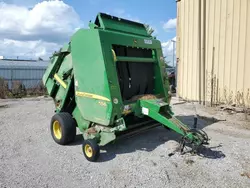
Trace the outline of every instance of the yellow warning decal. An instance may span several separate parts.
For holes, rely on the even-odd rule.
[[[107,98],[99,95],[89,93],[76,91],[76,96],[83,97],[91,98],[96,99],[97,99],[105,101],[109,101],[111,100]]]
[[[55,73],[54,77],[56,80],[57,81],[58,81],[61,86],[66,89],[67,87],[66,83],[56,74]]]
[[[117,57],[115,52],[112,48],[112,52],[114,61],[115,63],[117,61]]]

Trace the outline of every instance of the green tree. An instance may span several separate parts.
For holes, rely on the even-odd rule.
[[[149,24],[144,24],[145,27],[149,35],[153,35],[151,34],[155,31],[154,30]]]

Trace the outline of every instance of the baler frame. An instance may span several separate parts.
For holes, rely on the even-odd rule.
[[[165,70],[161,67],[164,62],[160,41],[148,34],[143,24],[138,23],[101,13],[99,13],[95,22],[89,24],[90,29],[86,30],[81,29],[73,35],[70,42],[52,56],[51,61],[43,77],[43,82],[47,89],[48,93],[54,100],[56,109],[50,125],[53,139],[59,144],[65,145],[73,141],[76,127],[78,127],[83,134],[84,141],[83,146],[83,152],[88,161],[93,161],[97,160],[99,153],[99,146],[103,146],[128,133],[134,133],[161,125],[181,135],[183,139],[181,145],[183,150],[185,143],[191,144],[194,149],[208,142],[208,138],[205,132],[190,128],[174,117],[170,104],[168,89],[168,80],[163,78]],[[133,66],[142,68],[145,72],[140,72],[140,76],[144,76],[143,78],[137,77],[141,82],[134,79],[136,73],[131,71],[138,71]],[[130,74],[119,73],[118,69],[123,71],[127,70]],[[56,130],[61,132],[61,137],[55,135]],[[124,65],[131,66],[124,69]]]

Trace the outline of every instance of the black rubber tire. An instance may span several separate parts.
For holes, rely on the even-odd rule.
[[[53,139],[57,144],[64,145],[68,144],[74,141],[76,134],[76,123],[70,114],[66,112],[61,112],[54,115],[51,120],[50,128],[51,134]],[[56,138],[56,137],[53,130],[53,125],[55,121],[58,121],[60,125],[61,129],[61,137],[60,139]]]
[[[82,151],[85,157],[88,161],[93,162],[97,161],[98,157],[99,159],[100,154],[100,150],[99,146],[95,140],[93,139],[87,139],[89,140],[84,140],[83,143],[82,147]],[[85,147],[86,145],[90,146],[92,151],[92,155],[90,156],[87,155],[85,151]]]

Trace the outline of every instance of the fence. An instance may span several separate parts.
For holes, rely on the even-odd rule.
[[[26,89],[30,89],[35,88],[41,84],[42,78],[43,75],[46,69],[46,67],[0,67],[0,77],[4,79],[5,83],[8,85],[8,89],[12,89],[13,87],[13,83],[18,82],[22,84]]]
[[[33,66],[0,66],[0,98],[11,97],[22,97],[28,95],[42,95],[46,93],[44,86],[43,88],[42,79],[43,75],[47,67],[43,66],[37,66],[39,67]]]

